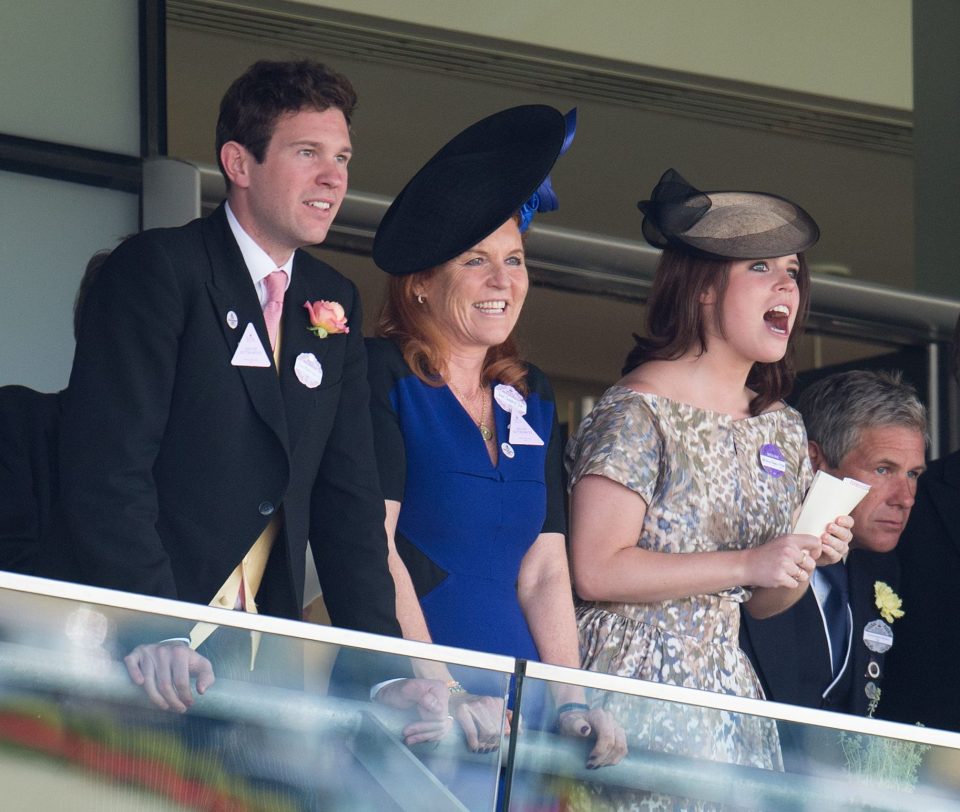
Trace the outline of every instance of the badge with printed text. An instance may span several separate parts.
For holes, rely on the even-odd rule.
[[[511,459],[515,456],[515,452],[512,446],[506,442],[501,443],[501,451],[507,459]]]
[[[776,444],[768,443],[761,446],[759,450],[759,460],[761,468],[769,475],[776,478],[782,477],[786,470],[786,462],[784,454]]]
[[[494,389],[494,397],[498,405],[503,409],[512,415],[518,414],[522,416],[527,412],[527,405],[523,397],[513,386],[502,384],[498,384]]]
[[[296,359],[294,368],[296,376],[301,383],[308,388],[315,388],[319,386],[322,381],[323,375],[323,370],[320,362],[313,353],[309,353],[305,352],[298,355]]]
[[[869,650],[876,653],[883,653],[887,651],[892,647],[894,640],[894,636],[891,628],[887,623],[882,620],[877,619],[869,622],[865,625],[863,633],[863,639],[864,643]]]
[[[544,442],[521,414],[513,413],[509,425],[509,442],[514,445],[543,446]]]
[[[238,317],[234,310],[230,310],[226,315],[226,322],[230,329],[236,329],[238,325]]]
[[[527,411],[527,403],[521,394],[512,386],[504,384],[498,384],[494,389],[494,398],[497,404],[510,415],[509,430],[509,443],[513,445],[542,446],[544,442],[524,417]],[[515,449],[511,448],[510,453],[504,452],[508,457],[512,458]]]
[[[252,323],[248,323],[231,361],[232,366],[257,367],[270,367],[272,363],[270,358],[267,354]]]

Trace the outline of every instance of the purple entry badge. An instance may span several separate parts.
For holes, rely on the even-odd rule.
[[[761,468],[769,475],[778,478],[784,475],[786,468],[786,461],[783,453],[776,444],[768,443],[760,447],[759,454],[759,460]]]

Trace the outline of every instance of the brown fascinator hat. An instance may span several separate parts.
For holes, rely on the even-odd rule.
[[[767,193],[731,191],[703,192],[690,185],[675,169],[668,169],[660,179],[648,200],[639,201],[638,207],[644,214],[642,233],[648,243],[659,248],[673,247],[716,259],[735,260],[773,258],[805,251],[818,241],[820,234],[817,224],[805,210],[789,200]]]

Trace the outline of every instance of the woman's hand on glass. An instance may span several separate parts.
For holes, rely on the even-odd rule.
[[[586,765],[588,769],[594,769],[619,763],[627,753],[627,748],[625,731],[608,711],[601,708],[586,709],[578,708],[564,711],[558,715],[558,731],[564,735],[587,738],[594,737],[596,742],[588,757]]]
[[[499,748],[502,736],[510,731],[511,714],[509,710],[505,711],[503,698],[462,692],[449,694],[449,706],[451,717],[461,726],[467,745],[471,751],[484,753],[492,752]]]

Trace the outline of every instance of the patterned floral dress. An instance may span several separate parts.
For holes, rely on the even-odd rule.
[[[805,431],[799,413],[788,407],[742,420],[616,385],[607,391],[567,446],[570,487],[586,475],[601,475],[622,484],[643,497],[648,509],[636,544],[645,549],[673,554],[754,548],[789,530],[793,514],[812,478]],[[738,646],[740,604],[751,596],[747,587],[736,587],[721,592],[653,603],[580,602],[577,611],[583,669],[760,699],[763,691],[748,659]],[[612,694],[605,704],[626,728],[630,746],[770,769],[783,769],[774,723],[754,717]],[[776,478],[760,466],[759,449],[766,444],[775,444],[786,459],[786,471]]]

